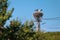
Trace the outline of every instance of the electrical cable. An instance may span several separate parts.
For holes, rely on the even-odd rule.
[[[60,17],[55,17],[53,18],[43,18],[43,20],[60,20]]]

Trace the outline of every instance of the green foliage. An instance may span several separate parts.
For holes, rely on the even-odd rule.
[[[8,0],[0,0],[0,25],[3,26],[5,25],[6,21],[10,18],[12,13],[14,9],[13,7],[12,10],[8,12],[7,11],[7,6],[8,8],[7,1]]]
[[[12,10],[8,11],[7,10],[8,6],[7,3],[8,5],[7,1],[9,0],[0,0],[0,40],[4,40],[4,38],[6,34],[5,31],[6,33],[6,28],[4,26],[7,20],[9,20],[9,19],[11,16],[14,9],[13,7]]]
[[[60,40],[60,32],[47,32],[46,35],[47,39],[50,40]],[[47,35],[48,35],[48,36],[47,37]]]

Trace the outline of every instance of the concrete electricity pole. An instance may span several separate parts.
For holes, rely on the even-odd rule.
[[[42,11],[41,13],[42,10],[36,9],[34,13],[33,14],[34,18],[35,18],[37,23],[36,30],[36,31],[40,31],[40,25],[41,19],[43,15]]]

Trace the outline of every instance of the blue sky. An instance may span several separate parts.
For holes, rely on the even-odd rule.
[[[11,20],[12,19],[16,19],[16,17],[18,17],[20,21],[20,18],[22,22],[26,22],[24,21],[29,20],[33,19],[34,21],[33,13],[35,9],[43,9],[43,11],[42,11],[44,15],[43,18],[50,18],[59,17],[60,15],[60,0],[9,0],[9,8],[8,9],[14,8],[14,12],[13,12]],[[41,30],[50,31],[60,31],[60,21],[58,20],[42,20],[41,25]],[[45,23],[43,26],[42,23]]]

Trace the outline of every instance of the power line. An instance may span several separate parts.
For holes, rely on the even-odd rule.
[[[43,20],[60,20],[60,17],[55,17],[53,18],[43,18]]]

